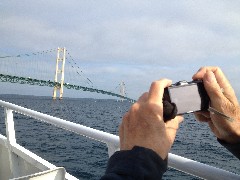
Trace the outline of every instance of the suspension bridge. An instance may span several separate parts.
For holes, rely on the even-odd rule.
[[[76,62],[72,57],[70,53],[64,48],[59,48],[56,50],[54,49],[38,52],[21,54],[13,56],[0,56],[0,82],[16,83],[21,84],[25,84],[37,86],[45,86],[53,88],[53,99],[56,99],[57,90],[61,100],[63,93],[63,87],[69,89],[85,91],[89,92],[102,94],[112,96],[130,101],[131,102],[136,101],[126,96],[125,88],[125,84],[122,82],[119,86],[120,91],[118,93],[97,88],[93,88],[93,83],[83,72],[79,67]],[[76,81],[76,77],[81,80],[82,85],[74,84]],[[52,75],[55,70],[55,77],[52,82],[53,76]],[[53,52],[55,55],[55,58],[53,58]],[[36,74],[41,74],[39,75],[36,78]],[[64,64],[66,60],[66,65]],[[73,76],[75,77],[73,80]],[[67,79],[67,81],[63,81]],[[57,59],[56,57],[57,53]]]

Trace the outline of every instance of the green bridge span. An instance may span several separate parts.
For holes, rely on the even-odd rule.
[[[60,83],[59,82],[55,82],[48,80],[49,81],[36,79],[30,78],[16,76],[1,74],[0,75],[0,81],[3,82],[8,82],[12,83],[25,84],[41,86],[56,87],[60,87]],[[94,88],[92,88],[76,85],[71,84],[67,83],[65,83],[62,85],[68,89],[80,90],[85,91],[93,92],[101,94],[103,94],[120,98],[127,100],[131,102],[135,102],[135,100],[122,95],[107,91]]]

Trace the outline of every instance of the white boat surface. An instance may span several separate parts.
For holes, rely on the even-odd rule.
[[[119,150],[119,137],[115,135],[78,124],[55,117],[32,110],[7,102],[0,100],[0,106],[4,107],[6,130],[6,137],[0,134],[0,180],[6,180],[10,179],[21,180],[39,180],[48,179],[59,180],[63,179],[72,180],[76,180],[77,178],[66,172],[64,167],[58,167],[28,150],[16,142],[14,124],[13,112],[20,113],[26,116],[28,116],[40,121],[48,123],[58,127],[75,133],[106,144],[108,148],[109,158],[115,151]],[[168,166],[175,169],[203,179],[232,179],[230,180],[240,179],[240,175],[221,169],[173,154],[169,152],[168,159]]]

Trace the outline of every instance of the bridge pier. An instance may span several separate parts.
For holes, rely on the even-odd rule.
[[[66,48],[58,48],[56,62],[56,66],[54,82],[57,83],[58,83],[58,77],[60,76],[61,80],[59,83],[60,83],[60,87],[59,85],[55,85],[53,90],[53,94],[52,98],[55,100],[57,96],[57,92],[59,89],[59,99],[62,99],[63,97],[63,91],[64,75],[64,71],[66,55]]]

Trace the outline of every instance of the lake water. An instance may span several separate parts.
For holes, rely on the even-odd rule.
[[[57,166],[63,166],[71,174],[80,179],[99,179],[104,173],[108,158],[107,147],[103,144],[58,128],[54,126],[47,124],[19,114],[14,113],[15,125],[17,142],[28,149]],[[124,114],[131,105],[129,102],[118,102],[114,100],[84,99],[78,99],[66,98],[54,101],[49,97],[24,96],[12,95],[0,95],[0,99],[6,101],[44,113],[87,126],[100,130],[114,134],[118,134],[118,127]],[[230,153],[218,143],[206,124],[199,123],[195,120],[193,115],[186,115],[183,123],[182,123],[171,151],[172,153],[233,172],[238,173],[240,172],[239,160]],[[170,168],[164,175],[163,179],[198,179]],[[5,129],[3,109],[1,107],[0,120],[0,133],[5,135]]]

